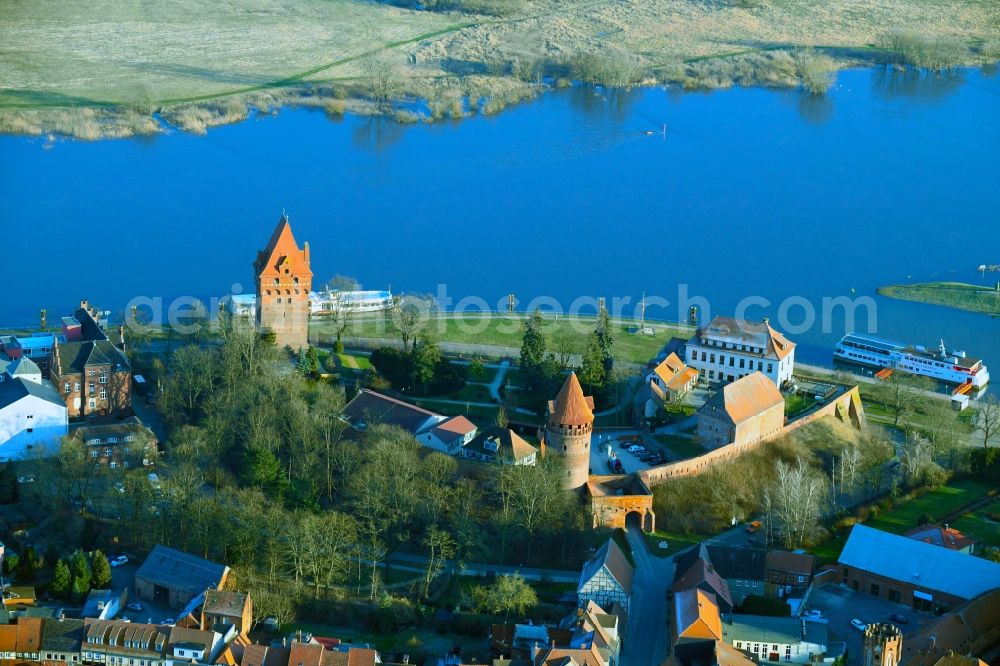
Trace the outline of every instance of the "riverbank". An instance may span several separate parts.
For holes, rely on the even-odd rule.
[[[621,87],[661,84],[700,89],[745,85],[798,86],[820,93],[830,85],[832,71],[847,66],[888,61],[929,68],[994,62],[1000,55],[1000,31],[987,4],[970,0],[947,0],[928,7],[918,0],[890,0],[859,14],[848,0],[831,0],[818,10],[783,0],[701,3],[673,0],[625,3],[601,0],[568,3],[546,0],[505,3],[447,3],[448,11],[415,9],[378,2],[301,0],[253,1],[234,6],[190,0],[165,0],[154,7],[125,2],[81,6],[44,0],[7,6],[0,21],[7,51],[0,69],[0,132],[22,134],[56,133],[86,139],[156,134],[174,127],[193,132],[245,119],[254,110],[272,111],[285,106],[315,107],[335,117],[346,112],[389,115],[405,123],[489,114],[550,88],[581,82]]]
[[[1000,316],[1000,289],[957,282],[930,282],[907,285],[891,285],[878,288],[877,293],[886,297],[901,300],[926,303],[964,310],[994,316]]]

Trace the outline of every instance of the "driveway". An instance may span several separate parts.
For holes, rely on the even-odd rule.
[[[674,568],[672,558],[661,559],[648,552],[645,536],[635,527],[629,526],[626,533],[635,564],[635,572],[633,580],[633,592],[628,615],[628,625],[621,657],[621,666],[658,666],[665,660],[668,641],[668,610],[666,600],[666,592],[673,578]]]
[[[892,602],[850,589],[846,586],[838,584],[824,586],[813,591],[805,607],[809,610],[820,610],[825,618],[829,620],[830,641],[847,641],[848,664],[861,664],[863,655],[862,633],[850,625],[850,620],[856,618],[867,624],[878,622],[887,622],[890,614],[898,613],[909,620],[909,624],[899,626],[903,631],[905,647],[907,638],[921,629],[936,618],[932,614],[916,611],[905,605]]]
[[[628,474],[647,469],[651,466],[639,460],[637,456],[626,451],[629,446],[636,443],[645,445],[642,441],[635,441],[631,438],[640,436],[639,431],[616,431],[610,434],[597,434],[593,436],[590,451],[590,465],[591,473],[597,475],[609,475],[618,473],[612,471],[608,464],[608,446],[621,462],[624,469],[624,473]]]

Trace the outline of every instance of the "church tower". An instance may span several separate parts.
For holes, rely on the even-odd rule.
[[[547,417],[544,434],[545,452],[564,456],[567,470],[567,477],[564,484],[565,488],[575,490],[585,485],[588,481],[590,458],[590,447],[594,418],[593,410],[594,404],[593,398],[584,396],[581,385],[575,373],[571,373],[567,378],[554,401],[548,402]]]
[[[310,268],[310,252],[308,242],[301,251],[293,236],[287,216],[283,214],[264,250],[259,251],[254,265],[256,280],[256,319],[258,327],[270,329],[275,333],[277,345],[282,348],[287,346],[296,351],[307,346],[309,306],[309,296],[313,274]]]
[[[886,623],[882,624],[869,624],[864,633],[864,666],[896,666],[900,659],[902,648],[902,635],[900,629],[892,624]]]

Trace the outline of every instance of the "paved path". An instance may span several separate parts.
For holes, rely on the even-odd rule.
[[[628,629],[621,658],[621,666],[659,666],[665,660],[669,638],[666,592],[673,578],[674,566],[672,558],[658,558],[648,551],[646,540],[637,527],[630,526],[627,530],[627,538],[631,548],[636,567],[633,582],[633,593],[629,612]]]
[[[510,360],[505,357],[500,363],[496,374],[493,380],[488,386],[491,396],[498,404],[502,402],[499,391],[511,365]]]

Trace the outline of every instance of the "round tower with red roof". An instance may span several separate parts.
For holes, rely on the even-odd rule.
[[[592,397],[585,396],[581,385],[575,373],[570,373],[555,399],[548,403],[548,414],[543,437],[546,454],[557,454],[564,457],[567,473],[564,487],[573,490],[580,488],[588,482],[590,463],[590,449],[594,418],[594,402]]]

